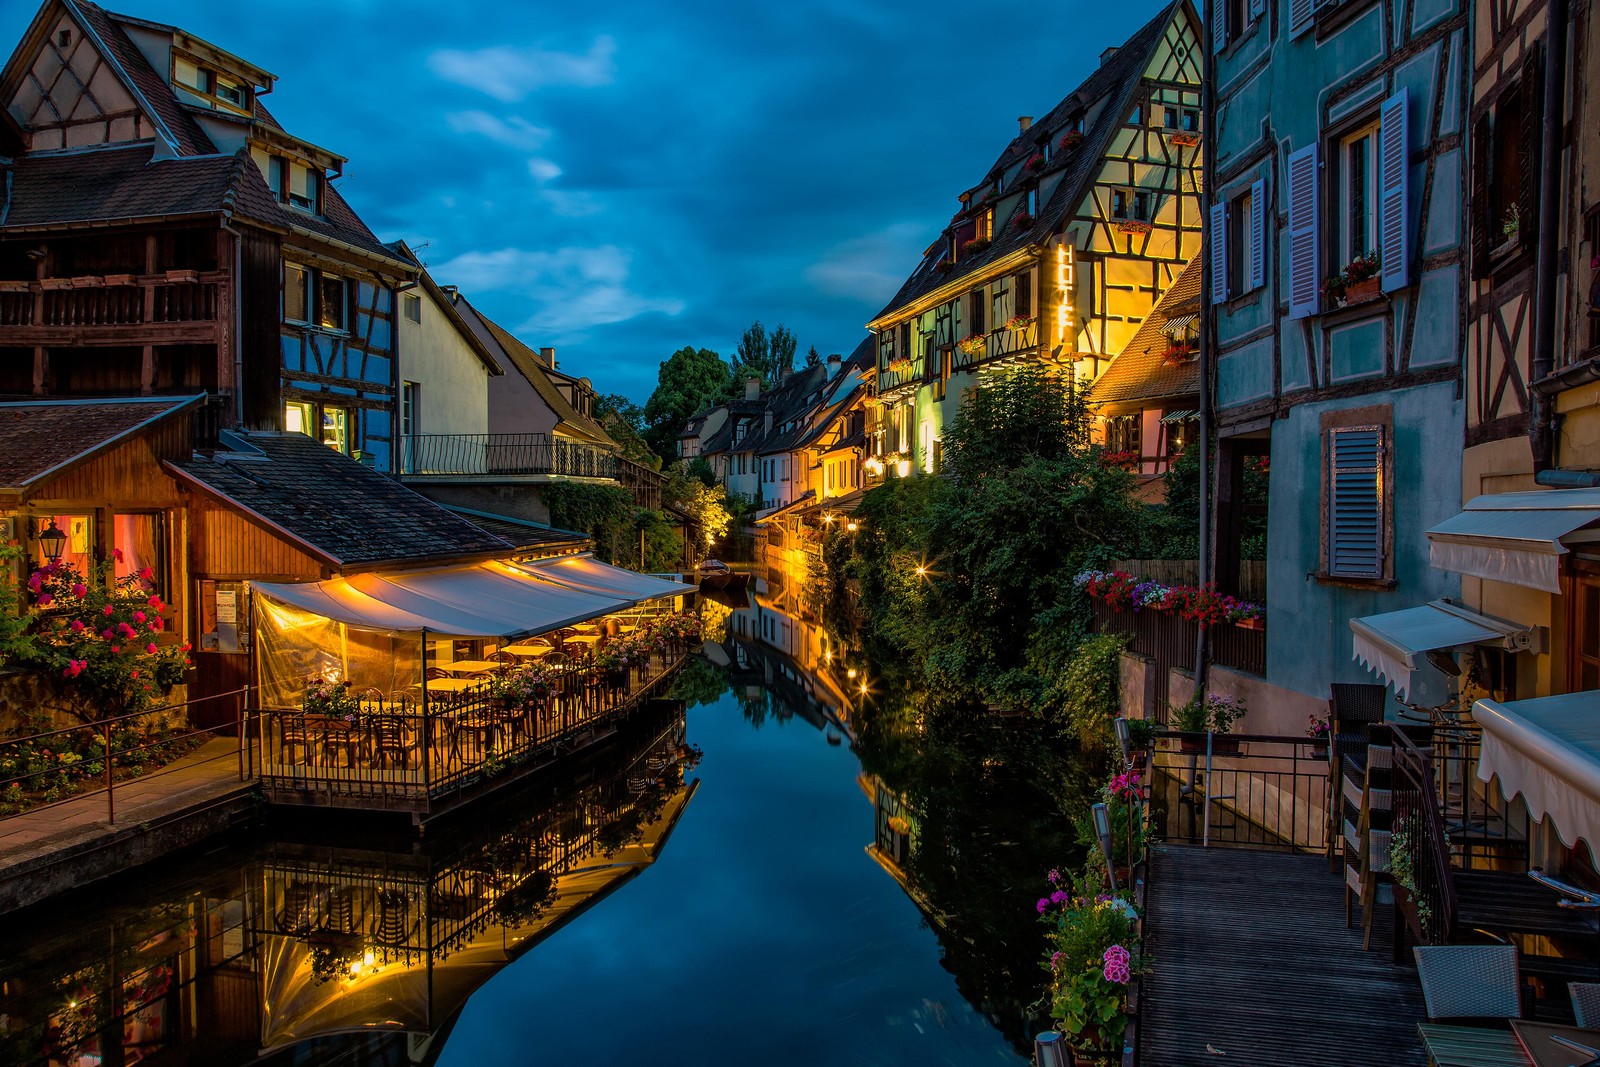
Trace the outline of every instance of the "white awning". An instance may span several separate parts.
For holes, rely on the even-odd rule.
[[[681,596],[698,591],[697,587],[614,566],[598,559],[588,552],[583,554],[517,564],[520,569],[540,580],[567,589],[625,600],[631,605],[664,598]]]
[[[498,561],[479,564],[387,575],[365,574],[308,583],[253,583],[252,590],[267,598],[350,626],[387,631],[430,631],[445,635],[513,637],[542,633],[625,609],[637,601],[539,580],[524,570]]]
[[[1600,691],[1585,692],[1502,703],[1486,699],[1475,702],[1472,714],[1483,730],[1477,777],[1486,782],[1497,776],[1507,800],[1523,794],[1533,819],[1550,819],[1562,842],[1570,848],[1580,839],[1588,841],[1592,851],[1600,852]]]
[[[1461,513],[1427,530],[1431,566],[1442,570],[1560,593],[1561,557],[1567,554],[1569,544],[1600,540],[1600,529],[1589,528],[1600,521],[1600,489],[1567,489],[1494,494],[1475,497]]]
[[[1353,658],[1391,683],[1402,697],[1410,686],[1412,673],[1421,666],[1428,652],[1468,645],[1491,644],[1500,647],[1527,647],[1531,642],[1531,630],[1472,612],[1443,600],[1436,600],[1428,604],[1348,621],[1353,635]]]

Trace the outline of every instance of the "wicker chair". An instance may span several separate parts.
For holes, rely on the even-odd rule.
[[[1413,949],[1428,1019],[1512,1019],[1522,1017],[1521,982],[1516,946],[1511,945],[1441,946],[1418,946]]]
[[[1577,1025],[1586,1028],[1600,1027],[1600,983],[1574,983],[1569,983],[1569,991]]]

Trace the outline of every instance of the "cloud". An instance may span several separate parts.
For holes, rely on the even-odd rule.
[[[893,295],[916,264],[922,243],[928,239],[930,231],[928,227],[912,223],[900,223],[878,231],[842,242],[829,249],[822,259],[807,268],[806,277],[817,288],[829,294],[878,305]]]
[[[686,303],[677,297],[646,297],[633,292],[629,287],[630,255],[615,245],[590,248],[567,247],[545,252],[512,248],[462,254],[433,270],[435,277],[460,286],[470,296],[487,292],[513,292],[538,309],[513,331],[558,340],[581,335],[590,328],[608,325],[651,314],[679,315]]]
[[[538,181],[543,182],[552,180],[562,175],[562,168],[550,160],[539,158],[530,158],[527,164],[528,170],[531,176]]]
[[[502,118],[482,111],[474,111],[454,112],[445,116],[448,124],[455,133],[480,135],[502,145],[524,151],[537,150],[545,144],[552,132],[548,129],[534,125],[519,117]]]
[[[438,76],[447,81],[478,90],[506,103],[519,101],[530,93],[548,86],[596,87],[609,84],[615,76],[615,40],[608,36],[598,36],[586,53],[568,53],[529,47],[498,46],[474,50],[439,49],[428,57],[428,66]]]

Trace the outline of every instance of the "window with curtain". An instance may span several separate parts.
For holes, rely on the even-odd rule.
[[[149,592],[166,596],[167,580],[164,546],[164,516],[159,513],[121,513],[113,517],[114,575],[119,579],[141,575],[148,567],[151,577],[142,580],[142,587]]]

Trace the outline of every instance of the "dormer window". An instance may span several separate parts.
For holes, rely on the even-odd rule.
[[[314,214],[322,214],[323,176],[319,169],[281,156],[271,156],[266,159],[264,176],[271,191],[278,201],[291,207]]]
[[[181,55],[173,54],[173,80],[175,84],[196,94],[241,111],[248,111],[250,107],[250,87],[242,80],[232,75],[202,66],[193,60]]]

